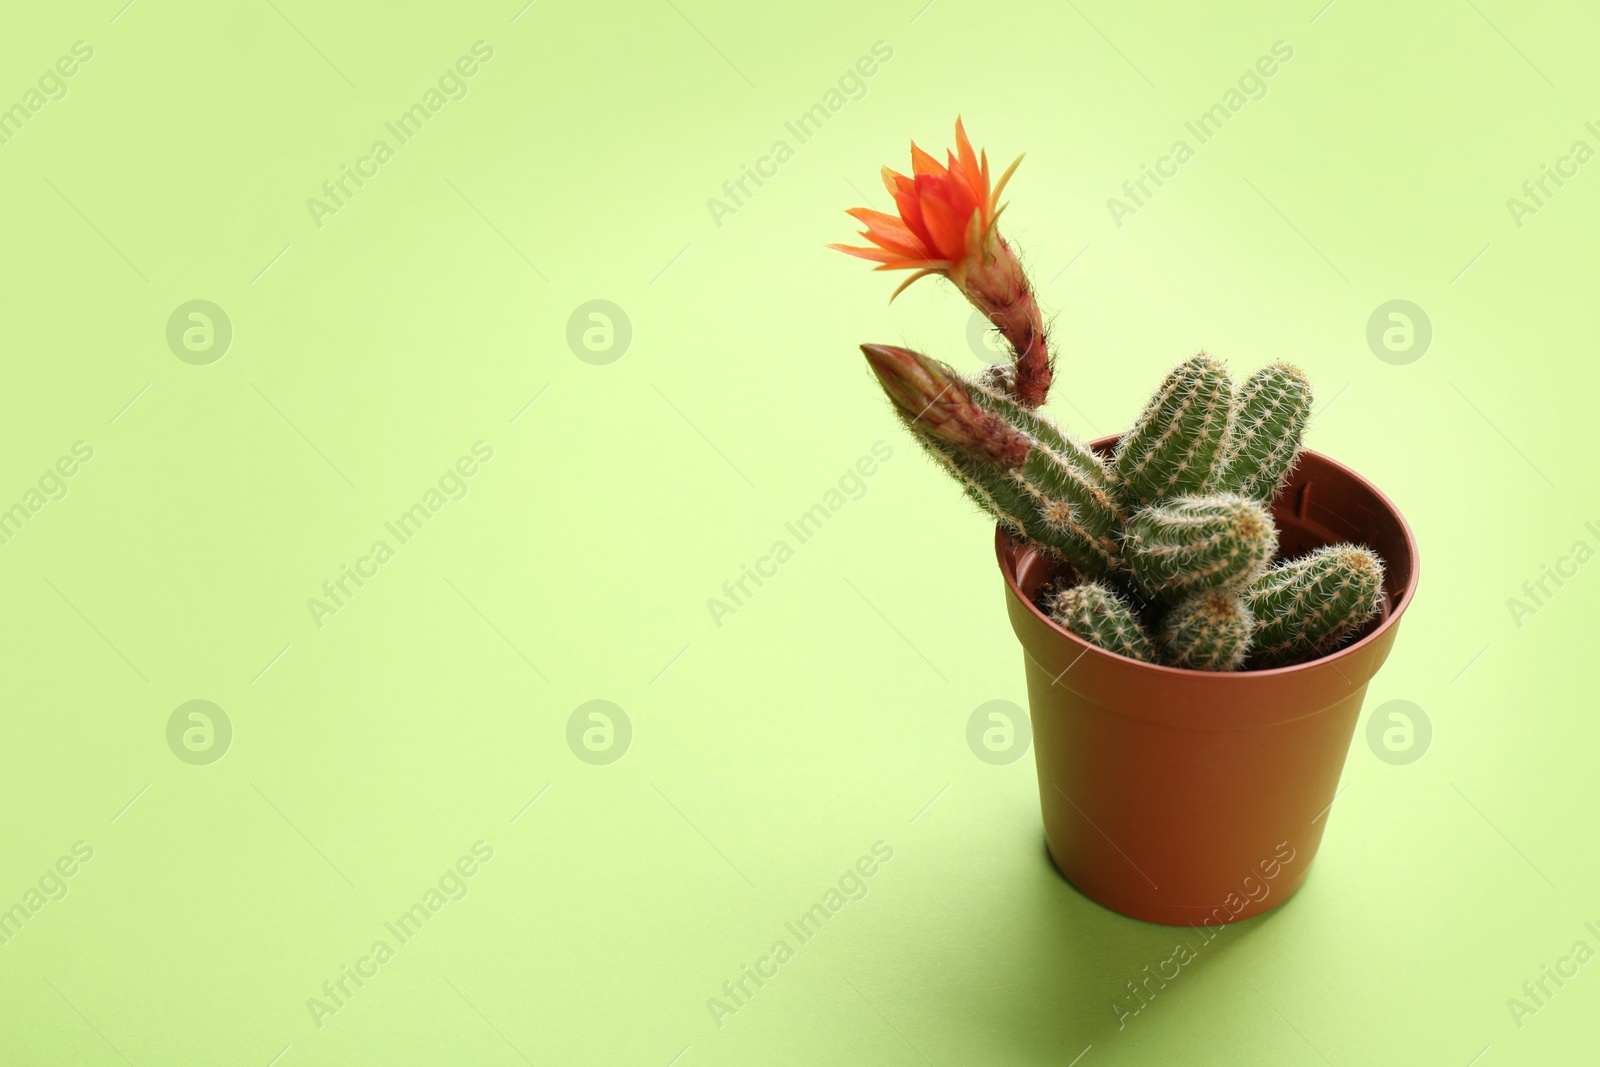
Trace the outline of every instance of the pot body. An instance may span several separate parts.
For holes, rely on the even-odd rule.
[[[1324,832],[1368,683],[1390,652],[1401,615],[1414,595],[1418,576],[1415,541],[1401,514],[1378,490],[1348,468],[1308,450],[1273,506],[1283,556],[1293,557],[1325,544],[1349,540],[1375,549],[1386,563],[1381,613],[1355,640],[1327,657],[1294,666],[1261,671],[1201,672],[1140,663],[1090,645],[1056,626],[1033,602],[1040,587],[1058,572],[1056,562],[998,529],[996,542],[1013,627],[1024,649],[1042,810],[1050,856],[1065,876],[1087,896],[1124,915],[1165,924],[1217,924],[1248,918],[1283,903],[1304,881]],[[1114,436],[1093,443],[1100,452],[1114,446]]]

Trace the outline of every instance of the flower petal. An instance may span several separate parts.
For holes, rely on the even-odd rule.
[[[988,230],[984,220],[984,213],[980,210],[975,210],[970,217],[965,236],[966,248],[968,255],[973,258],[987,260],[984,243]]]
[[[986,175],[965,132],[961,119],[958,117],[956,124],[956,139],[960,165],[960,172],[972,188],[976,197],[981,200],[986,200],[988,191],[986,181]]]
[[[899,269],[918,265],[920,261],[912,259],[900,253],[881,248],[849,246],[841,244],[830,244],[825,247],[884,265],[880,269]]]
[[[965,235],[969,219],[974,209],[970,204],[956,201],[951,195],[949,183],[926,176],[918,180],[918,190],[923,219],[931,238],[931,246],[943,257],[953,260],[960,259],[966,252]]]
[[[918,271],[912,275],[904,282],[891,294],[890,301],[892,303],[896,297],[911,285],[922,278],[935,273],[941,273],[937,269],[925,268]]]
[[[994,187],[990,197],[991,208],[998,200],[1004,188],[1022,161],[1023,156],[1019,155],[1005,171],[998,182]]]
[[[865,208],[858,208],[846,212],[868,226],[868,230],[862,234],[876,244],[888,249],[904,251],[908,254],[923,256],[928,250],[924,242],[904,224],[899,217]]]
[[[894,192],[896,205],[902,220],[912,234],[916,236],[922,245],[932,248],[934,243],[928,232],[924,219],[920,198],[911,179],[901,177]]]
[[[885,263],[873,269],[879,271],[902,269],[930,269],[937,273],[946,274],[951,270],[953,265],[948,260],[926,260],[908,261],[891,264]]]
[[[896,194],[898,182],[909,181],[905,176],[899,174],[887,166],[882,166],[880,174],[883,182],[888,192],[892,195]]]
[[[913,141],[912,145],[913,177],[920,177],[926,175],[943,177],[946,173],[946,168],[933,157],[921,149]]]
[[[952,191],[953,202],[969,204],[974,208],[983,209],[987,202],[980,194],[978,188],[961,172],[959,163],[954,153],[949,153],[949,174],[948,183]]]
[[[846,210],[846,214],[856,219],[870,228],[876,229],[883,228],[903,228],[904,224],[899,216],[894,215],[868,208],[854,208]]]

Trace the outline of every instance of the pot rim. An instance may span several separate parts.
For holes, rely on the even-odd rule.
[[[1313,670],[1359,655],[1368,647],[1380,640],[1395,626],[1415,595],[1420,575],[1418,547],[1410,525],[1401,511],[1385,493],[1354,469],[1320,452],[1305,448],[1302,453],[1312,455],[1350,477],[1373,495],[1396,521],[1404,537],[1410,560],[1410,572],[1406,586],[1379,625],[1360,639],[1328,655],[1283,667],[1238,671],[1211,671],[1174,667],[1132,659],[1088,642],[1061,627],[1024,594],[1019,586],[1016,567],[1008,564],[1008,547],[1021,548],[1024,544],[1001,525],[996,526],[996,558],[1009,592],[1036,618],[1056,634],[1080,648],[1079,657],[1090,654],[1161,676],[1195,680],[1208,679],[1208,684],[1238,684],[1246,678],[1275,679]],[[1123,435],[1113,434],[1090,441],[1089,447],[1098,452],[1114,444]]]

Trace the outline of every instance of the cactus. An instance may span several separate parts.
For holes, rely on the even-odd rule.
[[[1022,466],[1034,444],[1023,432],[985,412],[976,402],[967,383],[950,367],[906,349],[882,345],[862,345],[861,350],[902,420],[922,439],[955,448],[1006,469]]]
[[[1115,557],[1117,534],[1126,517],[1116,502],[1113,476],[1101,457],[1075,438],[1063,431],[1049,418],[1014,401],[1004,392],[988,388],[981,380],[973,386],[973,399],[979,407],[996,419],[1027,434],[1061,466],[1067,470],[1070,484],[1052,495],[1071,504],[1080,525]]]
[[[1242,588],[1265,568],[1277,547],[1277,531],[1262,505],[1234,493],[1185,497],[1139,510],[1128,523],[1124,537],[1124,556],[1136,582],[1143,589],[1170,602],[1203,591]]]
[[[1099,647],[1135,660],[1154,662],[1156,658],[1152,644],[1143,627],[1127,603],[1110,588],[1097,582],[1085,582],[1064,590],[1055,596],[1049,606],[1050,617],[1066,630]]]
[[[1170,665],[1192,669],[1222,671],[1234,670],[1243,663],[1250,647],[1256,624],[1252,613],[1236,594],[1225,592],[1206,592],[1183,600],[1171,609],[1162,623],[1159,637],[1165,661]]]
[[[1038,543],[1089,576],[1105,576],[1122,568],[1115,537],[1118,528],[1117,513],[1108,507],[1102,508],[1097,501],[1109,495],[1106,485],[1097,485],[1044,446],[1034,446],[1022,468],[1004,470],[948,447],[939,447],[925,440],[930,452],[958,479],[970,497],[1010,530]]]
[[[1232,429],[1223,448],[1215,488],[1236,492],[1258,500],[1271,501],[1294,466],[1312,406],[1312,389],[1303,372],[1290,364],[1278,362],[1256,371],[1243,385],[1236,395]]]
[[[1244,600],[1258,622],[1253,660],[1259,667],[1281,666],[1324,655],[1377,613],[1384,569],[1378,556],[1369,549],[1349,544],[1337,544],[1321,548],[1304,557],[1275,566],[1251,583]]]
[[[1076,583],[1052,595],[1046,606],[1059,626],[1098,646],[1140,660],[1205,671],[1286,665],[1330,652],[1376,612],[1383,578],[1382,562],[1369,549],[1339,544],[1269,568],[1279,537],[1267,507],[1292,471],[1310,415],[1313,393],[1304,373],[1284,362],[1256,371],[1236,390],[1223,364],[1202,352],[1171,370],[1107,463],[1038,410],[1051,384],[1053,367],[1038,301],[1020,259],[999,233],[1000,195],[1016,165],[991,186],[987,158],[973,150],[958,122],[955,149],[943,164],[913,146],[913,177],[885,172],[899,217],[865,208],[853,210],[870,245],[833,246],[889,269],[943,276],[1009,340],[1015,357],[969,380],[935,359],[895,346],[865,345],[861,348],[902,422],[977,504],[1008,530],[1071,566],[1059,576]]]
[[[1226,368],[1202,352],[1171,371],[1129,432],[1121,439],[1116,455],[1116,470],[1128,504],[1147,504],[1175,496],[1203,492],[1209,488],[1231,420],[1232,405],[1231,384]]]
[[[1074,567],[1080,582],[1055,596],[1050,613],[1062,627],[1097,645],[1136,659],[1192,669],[1233,670],[1247,660],[1251,666],[1279,666],[1327,653],[1374,612],[1383,566],[1371,551],[1343,544],[1267,570],[1278,536],[1261,495],[1275,491],[1294,457],[1310,396],[1301,375],[1280,364],[1251,377],[1242,393],[1234,428],[1213,460],[1212,482],[1224,481],[1257,494],[1255,500],[1239,491],[1184,494],[1140,507],[1128,519],[1118,500],[1119,478],[1102,459],[1044,415],[1017,402],[1005,388],[1006,368],[992,368],[970,381],[941,362],[900,347],[865,344],[862,349],[898,414],[930,454],[952,474],[975,502],[1015,535],[1037,544]],[[1194,408],[1157,403],[1180,382],[1206,378],[1213,363],[1207,356],[1196,373],[1173,374],[1147,410],[1141,426],[1150,441],[1175,440],[1164,428],[1162,410],[1187,419]],[[1156,640],[1148,637],[1138,618],[1142,612],[1161,621]]]
[[[1268,570],[1278,539],[1264,500],[1277,490],[1295,458],[1311,395],[1302,375],[1282,364],[1249,378],[1231,415],[1218,422],[1212,402],[1195,399],[1207,389],[1213,400],[1228,394],[1227,374],[1207,356],[1191,360],[1168,378],[1136,428],[1146,443],[1118,454],[1116,471],[1046,416],[1016,401],[1007,387],[1008,367],[991,368],[971,382],[938,360],[895,346],[866,345],[861,347],[901,419],[975,502],[1015,535],[1035,543],[1074,567],[1080,583],[1058,594],[1048,607],[1059,625],[1098,646],[1140,660],[1205,671],[1285,665],[1328,653],[1375,611],[1383,566],[1371,551],[1348,545],[1333,546]],[[1224,484],[1233,489],[1167,496],[1155,481],[1137,479],[1157,468],[1166,472],[1159,484]],[[1160,497],[1127,517],[1118,499],[1151,493]],[[1141,627],[1140,611],[1161,622],[1155,641]],[[1186,438],[1165,421],[1169,418],[1199,428]],[[1188,440],[1188,450],[1175,451],[1172,441]],[[1187,388],[1188,402],[1173,399]]]
[[[1123,520],[1114,500],[1109,474],[1099,457],[1039,414],[1028,410],[1007,397],[964,379],[948,366],[914,351],[893,346],[865,345],[861,348],[901,417],[927,449],[961,483],[971,498],[1009,529],[1050,549],[1087,575],[1106,575],[1120,569],[1117,536]]]
[[[976,379],[975,383],[991,393],[1013,396],[1016,388],[1016,371],[1014,365],[1002,363],[994,363],[986,366]]]

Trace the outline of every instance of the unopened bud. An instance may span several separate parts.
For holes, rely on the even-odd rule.
[[[913,351],[895,346],[869,344],[860,346],[881,385],[903,419],[915,432],[1006,468],[1021,467],[1034,444],[1026,434],[979,407],[963,379],[950,367]]]

